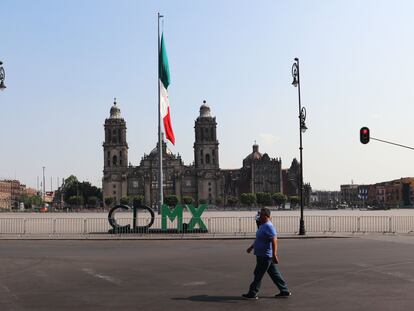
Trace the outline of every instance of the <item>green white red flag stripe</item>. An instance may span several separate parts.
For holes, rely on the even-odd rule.
[[[173,145],[175,144],[175,138],[171,122],[170,109],[168,93],[168,87],[170,83],[170,75],[169,70],[168,59],[165,47],[164,39],[162,34],[161,40],[161,44],[159,54],[159,76],[160,82],[159,80],[160,86],[160,112],[164,125],[164,129],[167,139],[170,140]]]

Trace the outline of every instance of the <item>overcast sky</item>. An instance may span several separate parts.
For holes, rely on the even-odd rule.
[[[413,1],[348,0],[278,1],[207,0],[203,1],[71,0],[1,0],[2,34],[0,40],[0,58],[6,73],[6,90],[0,93],[0,178],[16,178],[34,188],[42,175],[42,166],[46,167],[46,188],[50,190],[50,177],[55,188],[57,179],[73,174],[100,187],[103,167],[103,125],[115,97],[128,127],[129,161],[138,166],[142,155],[154,149],[157,139],[157,11],[164,15],[164,30],[171,77],[169,91],[173,126],[176,138],[176,146],[169,146],[172,151],[181,155],[185,164],[193,162],[194,124],[202,101],[206,100],[217,120],[221,168],[240,168],[256,139],[261,152],[282,159],[282,168],[288,168],[295,157],[299,159],[298,101],[297,89],[292,86],[291,66],[295,57],[300,59],[302,105],[306,107],[308,131],[303,136],[304,180],[311,183],[313,189],[338,190],[341,184],[354,183],[367,184],[414,175],[413,151],[373,141],[366,145],[359,143],[359,128],[369,126],[373,137],[413,146],[414,89],[411,85],[414,70]]]

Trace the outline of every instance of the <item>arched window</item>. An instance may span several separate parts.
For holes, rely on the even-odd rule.
[[[117,157],[118,156],[114,155],[112,161],[114,166],[118,165],[117,164]]]
[[[121,149],[119,156],[119,164],[122,165],[122,151]]]
[[[206,154],[206,164],[210,164],[210,155],[208,154]]]
[[[117,130],[115,129],[113,129],[112,134],[112,141],[113,143],[117,143],[118,142],[117,137],[118,139],[117,134]]]

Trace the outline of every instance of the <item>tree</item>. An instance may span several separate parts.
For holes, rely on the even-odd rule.
[[[272,204],[272,198],[270,193],[264,192],[260,192],[256,193],[256,199],[257,203],[263,206],[268,206]]]
[[[105,205],[108,207],[110,207],[114,202],[115,201],[113,197],[106,197],[104,200]]]
[[[133,205],[133,206],[138,205],[138,206],[143,205],[145,204],[144,199],[145,199],[143,195],[137,195],[130,197],[131,199],[130,203],[131,201]]]
[[[164,203],[170,207],[175,207],[179,201],[177,196],[175,195],[169,195],[164,198]]]
[[[238,201],[238,199],[236,197],[230,196],[227,199],[227,203],[229,206],[233,206],[237,205]]]
[[[83,202],[87,202],[89,197],[93,196],[98,198],[98,201],[102,199],[102,193],[101,189],[94,186],[92,186],[90,182],[82,181],[84,182],[79,182],[76,176],[70,175],[67,179],[66,177],[64,184],[61,189],[60,189],[63,195],[64,200],[69,203],[69,198],[76,196],[80,196],[83,198]]]
[[[88,197],[87,201],[88,207],[92,208],[96,208],[97,204],[98,204],[99,200],[96,196],[92,196]]]
[[[252,205],[256,203],[256,195],[253,193],[242,193],[240,197],[240,200],[242,204],[247,205]]]
[[[40,196],[36,195],[30,197],[30,203],[32,207],[35,206],[41,206],[43,202],[42,198]]]
[[[190,196],[183,196],[182,199],[182,203],[185,204],[189,205],[193,203],[193,198]]]
[[[222,205],[223,203],[223,198],[221,197],[217,197],[216,200],[216,205]]]
[[[287,199],[286,195],[283,195],[285,194],[278,192],[280,193],[274,193],[272,196],[273,202],[278,206],[280,206],[286,203]]]
[[[294,206],[299,204],[300,203],[300,199],[299,196],[291,196],[289,199],[290,203]]]
[[[71,196],[67,201],[69,205],[74,206],[82,206],[84,203],[83,197],[81,196]]]
[[[120,199],[120,204],[127,205],[129,205],[131,200],[131,198],[127,196],[123,197]]]

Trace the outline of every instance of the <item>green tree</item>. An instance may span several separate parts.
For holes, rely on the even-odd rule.
[[[88,207],[92,208],[96,208],[97,204],[98,204],[99,200],[96,196],[89,196],[87,200]]]
[[[275,205],[280,206],[286,203],[287,199],[286,195],[283,195],[285,194],[278,192],[280,193],[275,193],[272,195],[272,199],[275,204]]]
[[[238,201],[238,198],[231,196],[230,195],[227,199],[227,203],[229,206],[233,206],[237,205]]]
[[[110,207],[114,202],[115,201],[113,197],[106,197],[104,200],[105,205],[108,207]]]
[[[187,204],[188,205],[193,203],[193,198],[190,196],[183,196],[182,198],[182,202],[183,204]]]
[[[131,198],[127,196],[123,197],[120,199],[120,204],[127,205],[129,205],[131,201]]]
[[[253,193],[242,193],[240,197],[240,200],[242,204],[247,205],[252,205],[256,203],[256,195]]]
[[[32,207],[38,207],[42,205],[43,201],[41,197],[37,195],[35,195],[30,197],[30,203]]]
[[[216,199],[216,203],[215,201],[216,205],[222,205],[223,203],[223,198],[221,197],[217,197]]]
[[[73,207],[77,206],[78,207],[83,205],[84,203],[83,197],[81,196],[71,196],[67,201],[69,205],[73,206]]]
[[[140,205],[144,205],[145,203],[145,199],[143,195],[134,195],[136,196],[132,196],[131,199],[132,205],[134,205],[138,204],[140,207]]]
[[[289,199],[290,203],[294,206],[298,205],[300,203],[300,199],[299,196],[291,196]]]
[[[175,195],[169,195],[164,198],[164,203],[170,207],[175,207],[179,201],[177,196]]]
[[[69,203],[69,198],[76,196],[80,196],[83,198],[83,202],[87,202],[88,198],[92,196],[96,197],[100,200],[102,200],[102,193],[101,189],[94,186],[92,186],[90,182],[82,181],[84,182],[79,182],[76,176],[70,175],[65,181],[61,189],[60,189],[63,195],[64,201]]]
[[[272,198],[270,193],[264,192],[258,192],[257,194],[256,192],[256,197],[257,203],[263,206],[270,206],[272,203]]]

